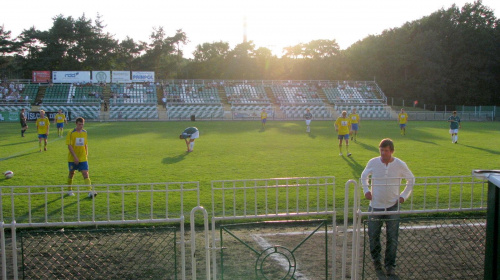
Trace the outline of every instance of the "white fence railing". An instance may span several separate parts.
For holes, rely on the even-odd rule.
[[[187,279],[187,271],[191,269],[191,279],[196,279],[196,266],[202,264],[195,259],[203,254],[196,254],[196,238],[194,213],[201,210],[205,227],[201,231],[204,236],[205,264],[206,279],[218,279],[218,267],[217,254],[222,249],[215,231],[220,222],[234,221],[306,219],[327,217],[332,222],[330,242],[334,245],[330,250],[332,257],[329,270],[331,279],[360,279],[360,254],[363,244],[360,237],[363,233],[361,221],[368,216],[378,214],[368,211],[368,201],[363,198],[359,183],[351,179],[344,184],[344,196],[336,192],[335,177],[293,178],[211,181],[211,192],[212,214],[208,213],[200,204],[200,187],[198,182],[177,182],[146,184],[100,185],[93,186],[98,193],[96,199],[83,199],[87,194],[87,186],[74,186],[76,197],[65,196],[67,186],[14,187],[2,187],[0,208],[1,228],[2,279],[19,279],[18,257],[16,247],[16,230],[25,228],[82,226],[172,223],[180,225],[181,269],[182,279]],[[446,177],[417,177],[411,195],[405,203],[401,204],[396,213],[409,215],[486,210],[487,182],[472,176],[450,176]],[[191,268],[186,267],[184,228],[185,218],[189,213],[191,220]],[[8,252],[5,234],[8,228],[11,232],[12,252]],[[11,257],[12,266],[11,275],[7,275],[7,256]],[[337,227],[338,213],[343,213],[343,224]],[[352,237],[348,234],[352,225]],[[339,251],[334,244],[340,243]],[[350,252],[347,245],[353,245]],[[211,220],[211,230],[207,227]]]

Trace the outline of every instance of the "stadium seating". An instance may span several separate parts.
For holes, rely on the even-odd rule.
[[[236,84],[238,85],[226,86],[224,87],[228,101],[228,103],[233,104],[266,104],[271,103],[267,95],[263,86],[259,85],[256,86],[247,84]]]
[[[342,104],[346,103],[355,104],[381,104],[381,99],[377,97],[373,90],[371,86],[366,86],[334,85],[330,85],[322,88],[329,102],[333,104]]]
[[[48,104],[75,103],[80,103],[93,104],[100,103],[103,91],[103,89],[101,86],[93,85],[88,85],[78,86],[71,84],[54,84],[54,85],[47,87],[43,100],[43,104]],[[99,95],[96,98],[96,92]]]
[[[290,86],[274,85],[270,87],[278,103],[283,104],[289,103],[294,104],[322,104],[323,102],[322,100],[314,89],[307,86]]]
[[[199,104],[209,104],[220,103],[221,101],[216,87],[206,86],[202,84],[182,84],[178,85],[167,85],[163,87],[164,93],[167,99],[167,103],[176,103]]]
[[[39,90],[39,85],[37,84],[25,84],[21,94],[23,96],[28,96],[29,102],[33,105],[35,101]]]
[[[48,86],[46,89],[45,94],[43,98],[43,103],[47,104],[54,103],[68,103],[68,99],[70,96],[70,89],[72,85],[68,84],[53,84],[55,85]]]
[[[140,105],[134,104],[136,105],[111,105],[110,110],[110,116],[109,114],[110,119],[158,119],[158,111],[156,105]]]
[[[207,105],[195,104],[191,105],[179,104],[167,104],[167,110],[168,118],[173,120],[178,119],[180,120],[185,119],[190,119],[193,114],[196,119],[218,119],[223,118],[224,114],[224,110],[222,104]]]
[[[112,96],[113,96],[110,100],[110,104],[157,104],[156,85],[152,84],[112,84],[110,87]]]

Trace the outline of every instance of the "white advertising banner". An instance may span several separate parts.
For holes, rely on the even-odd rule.
[[[91,80],[90,76],[91,72],[89,71],[53,71],[52,74],[52,82],[55,83],[87,83],[91,82]]]
[[[130,75],[130,71],[112,71],[112,82],[115,83],[131,83]]]
[[[109,71],[92,71],[92,83],[110,83],[111,81],[111,72]]]
[[[149,72],[141,71],[143,72],[133,71],[132,74],[132,81],[135,82],[153,82],[154,84],[155,78],[155,73],[153,72]]]

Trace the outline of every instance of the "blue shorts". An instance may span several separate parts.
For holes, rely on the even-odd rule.
[[[354,131],[358,131],[358,123],[354,123],[356,124],[352,124],[352,130]]]
[[[88,162],[79,162],[78,166],[77,164],[76,166],[74,162],[68,162],[68,167],[70,172],[73,171],[89,171]]]
[[[343,139],[348,140],[349,138],[349,134],[344,134],[346,135],[338,135],[338,139],[341,140]]]
[[[263,120],[262,118],[262,123],[264,123],[265,124],[267,120],[265,117]]]
[[[399,124],[399,125],[401,129],[406,127],[406,124]]]
[[[47,137],[48,139],[47,134],[38,134],[38,138],[40,138],[47,139]]]
[[[58,129],[61,128],[65,127],[64,126],[64,123],[58,123],[56,124]]]

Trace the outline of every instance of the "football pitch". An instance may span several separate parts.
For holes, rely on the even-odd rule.
[[[258,121],[205,121],[187,122],[86,122],[85,127],[88,133],[90,177],[93,184],[111,184],[200,181],[201,204],[208,206],[210,202],[210,181],[215,180],[258,179],[292,177],[335,176],[337,186],[342,187],[348,179],[358,179],[368,160],[378,155],[378,144],[382,138],[392,138],[395,143],[395,156],[405,161],[416,177],[469,175],[473,169],[498,169],[500,165],[500,132],[498,122],[464,122],[459,133],[458,144],[451,144],[447,121],[410,121],[405,136],[401,135],[396,121],[362,121],[357,142],[350,142],[349,148],[352,156],[339,156],[337,135],[332,121],[312,121],[311,133],[306,133],[305,123],[301,121],[269,121],[264,129]],[[0,171],[12,170],[16,175],[11,179],[0,178],[0,186],[31,186],[64,185],[67,181],[67,157],[68,151],[64,138],[58,138],[55,126],[51,124],[48,151],[40,153],[35,125],[31,122],[25,138],[21,137],[19,123],[2,123],[0,143]],[[200,131],[200,138],[195,141],[194,153],[187,153],[184,141],[179,139],[179,134],[188,126],[196,126]],[[82,177],[78,172],[75,176],[74,185],[83,184]],[[65,134],[76,126],[72,122],[65,127]]]

